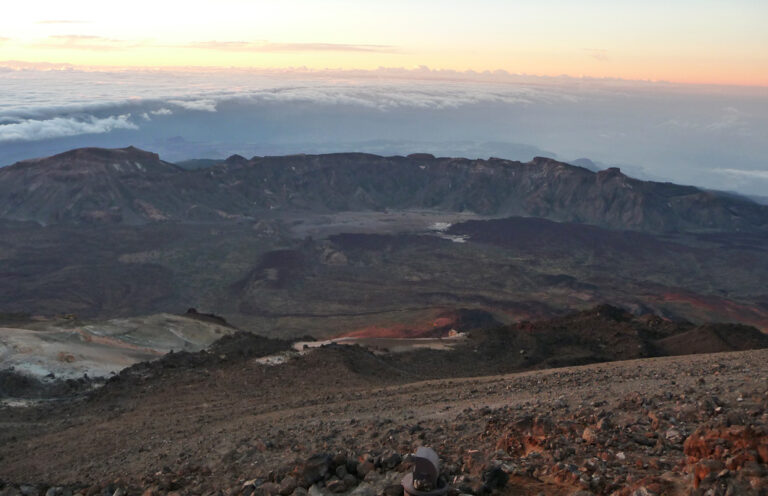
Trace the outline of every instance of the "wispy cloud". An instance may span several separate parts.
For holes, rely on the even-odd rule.
[[[121,40],[97,36],[77,34],[69,34],[65,35],[55,35],[49,36],[46,40],[36,44],[39,47],[59,49],[95,51],[105,51],[122,50],[139,46],[144,43],[129,42]]]
[[[146,121],[151,121],[153,116],[163,116],[172,115],[173,111],[167,108],[159,108],[161,109],[152,110],[139,114],[139,116]],[[182,101],[185,105],[189,105],[189,102]],[[214,104],[212,112],[216,110]],[[204,110],[209,110],[209,108],[205,108]],[[194,110],[200,110],[195,108]]]
[[[50,25],[69,24],[85,24],[91,21],[81,20],[59,19],[54,19],[52,20],[45,20],[37,21],[36,24]]]
[[[45,120],[34,120],[30,119],[14,123],[0,125],[0,142],[19,141],[30,141],[86,134],[95,134],[106,133],[116,129],[138,129],[137,125],[130,121],[131,113],[100,118],[92,116],[82,119],[67,117],[57,117]]]
[[[168,100],[168,104],[169,103],[176,105],[180,107],[188,110],[192,110],[212,112],[216,112],[217,101],[210,99],[194,99],[192,100]]]
[[[344,52],[394,52],[398,50],[396,46],[384,45],[360,44],[314,43],[274,43],[266,41],[206,41],[193,43],[186,45],[187,48],[204,49],[209,50],[243,52],[325,52],[329,51]]]
[[[714,131],[729,130],[729,129],[744,128],[748,126],[747,118],[747,114],[734,107],[729,106],[723,109],[721,117],[717,120],[706,125],[706,129]]]
[[[768,170],[749,170],[726,168],[722,168],[718,169],[714,169],[715,172],[722,174],[748,179],[753,179],[768,180]]]
[[[604,62],[611,61],[607,49],[593,48],[584,48],[583,50],[591,57],[599,61]]]
[[[675,118],[670,119],[659,124],[659,127],[666,128],[700,131],[712,133],[728,133],[748,136],[752,134],[752,130],[749,117],[750,115],[734,107],[730,106],[722,109],[720,115],[715,117],[707,122],[703,120],[690,120]]]

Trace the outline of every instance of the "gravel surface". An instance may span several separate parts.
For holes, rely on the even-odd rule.
[[[306,485],[310,494],[366,492],[384,494],[385,484],[396,485],[408,463],[386,464],[381,460],[394,454],[403,457],[421,445],[433,446],[443,460],[443,474],[457,493],[548,494],[674,494],[767,494],[768,479],[768,350],[634,360],[495,376],[415,382],[377,361],[375,356],[355,347],[330,347],[278,366],[259,365],[253,358],[165,369],[153,376],[122,376],[84,400],[44,404],[31,408],[5,408],[0,411],[0,496],[11,496],[25,484],[42,494],[105,494],[120,491],[155,494],[272,494],[285,478],[301,476],[312,454],[344,455],[344,462],[329,467],[328,471],[370,461],[376,476],[337,483],[333,475]],[[496,484],[492,471],[506,475],[506,483]]]

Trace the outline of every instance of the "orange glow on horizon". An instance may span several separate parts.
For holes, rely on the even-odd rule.
[[[651,0],[635,6],[626,2],[546,0],[476,0],[472,2],[425,0],[418,2],[398,0],[387,2],[328,0],[199,0],[195,2],[136,0],[117,17],[109,4],[95,0],[73,0],[65,3],[49,0],[21,3],[0,20],[0,61],[68,63],[78,66],[111,67],[184,67],[291,68],[365,70],[390,67],[485,71],[503,70],[519,74],[665,81],[688,84],[768,86],[768,32],[764,25],[768,15],[768,3],[751,0],[679,0],[675,2]]]
[[[165,49],[160,51],[144,50],[127,53],[102,52],[82,54],[75,51],[51,51],[41,50],[34,53],[14,53],[6,50],[0,60],[36,63],[66,64],[78,67],[96,68],[151,69],[195,68],[289,70],[294,68],[313,70],[371,71],[381,68],[408,68],[428,67],[433,70],[489,72],[501,70],[514,74],[550,77],[564,76],[603,79],[618,79],[642,81],[663,81],[673,83],[703,85],[768,86],[768,75],[757,60],[741,64],[726,60],[720,65],[708,63],[681,65],[678,60],[641,60],[635,63],[620,64],[586,60],[582,57],[550,57],[520,56],[506,62],[490,58],[484,60],[468,56],[464,59],[436,54],[424,58],[425,64],[418,56],[401,56],[397,54],[377,54],[373,57],[365,53],[280,54],[209,53],[205,50],[183,49]]]

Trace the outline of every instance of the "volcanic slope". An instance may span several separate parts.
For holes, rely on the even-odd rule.
[[[689,494],[695,485],[705,490],[720,485],[737,487],[734,494],[759,495],[768,472],[763,452],[748,446],[765,446],[768,417],[768,350],[617,362],[505,375],[420,381],[359,347],[331,346],[277,366],[261,365],[253,357],[219,349],[209,357],[177,353],[149,368],[137,366],[120,375],[85,401],[44,405],[33,408],[5,408],[0,418],[0,480],[33,484],[41,490],[57,485],[92,493],[128,488],[128,493],[177,491],[204,494],[221,490],[238,495],[252,494],[254,487],[267,483],[304,485],[311,454],[330,453],[356,477],[343,479],[345,488],[365,483],[383,492],[381,484],[397,483],[407,468],[397,461],[420,445],[434,446],[443,458],[444,472],[453,486],[466,493],[485,494],[481,474],[495,467],[511,478],[499,495],[567,495],[588,487],[592,494],[628,494],[645,487],[645,494]],[[329,496],[336,471],[331,470],[313,490]],[[728,448],[738,456],[731,460],[707,450],[710,445]]]
[[[49,223],[120,222],[132,224],[162,221],[214,221],[259,216],[273,209],[324,212],[394,209],[432,209],[495,216],[522,215],[622,229],[654,231],[711,230],[765,230],[768,226],[768,207],[732,195],[703,191],[693,187],[635,180],[614,169],[596,172],[539,156],[528,163],[496,159],[437,158],[423,153],[404,157],[386,157],[357,153],[251,158],[233,156],[221,164],[201,170],[185,170],[162,161],[154,154],[130,147],[123,149],[80,149],[47,158],[25,161],[0,169],[0,217]]]

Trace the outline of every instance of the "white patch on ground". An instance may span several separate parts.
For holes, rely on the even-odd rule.
[[[428,229],[432,231],[444,232],[448,230],[451,226],[452,224],[448,222],[436,222],[432,224],[431,224]]]
[[[343,212],[331,214],[321,214],[297,216],[289,213],[276,213],[274,218],[282,221],[289,226],[294,236],[301,238],[308,236],[322,238],[341,233],[403,234],[409,233],[438,235],[455,224],[472,220],[493,218],[466,212],[447,212],[435,210],[388,210],[384,212]]]
[[[289,352],[283,352],[273,355],[258,358],[254,362],[264,365],[271,366],[280,365],[286,363],[291,360],[305,353]]]
[[[332,344],[343,345],[359,345],[367,348],[374,353],[379,354],[399,353],[423,349],[446,351],[451,349],[468,337],[467,333],[461,332],[454,332],[447,337],[441,338],[368,338],[346,337],[335,338],[321,341],[303,341],[297,342],[292,345],[294,351],[286,351],[253,360],[256,363],[268,366],[280,365],[299,357],[315,351],[321,348]]]
[[[359,345],[370,349],[376,351],[386,350],[391,353],[405,352],[420,349],[446,350],[451,348],[468,337],[467,333],[461,332],[455,332],[449,336],[441,338],[394,338],[362,337],[347,337],[335,338],[322,341],[307,341],[297,342],[293,344],[293,348],[298,351],[307,351],[332,344],[345,345]]]
[[[467,235],[452,235],[442,234],[437,236],[440,237],[438,238],[445,239],[451,241],[455,243],[466,243],[466,242],[470,237]]]
[[[59,379],[78,378],[86,374],[91,377],[106,377],[138,362],[155,359],[172,350],[193,352],[205,349],[222,336],[235,332],[231,328],[180,316],[165,314],[113,320],[79,327],[62,327],[52,324],[36,329],[0,328],[0,369],[12,368],[16,371],[38,378],[42,378],[52,373]]]
[[[433,232],[437,237],[451,241],[457,243],[465,243],[469,239],[469,235],[454,235],[446,234],[446,231],[454,224],[447,222],[435,222],[428,227],[428,230]]]

